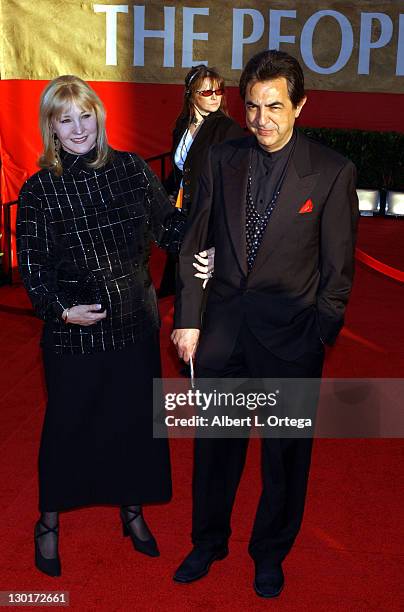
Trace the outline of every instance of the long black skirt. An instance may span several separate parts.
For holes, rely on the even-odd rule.
[[[103,504],[126,505],[163,502],[171,498],[171,478],[168,439],[153,439],[152,398],[152,379],[161,376],[159,342],[157,333],[124,350],[84,355],[58,355],[44,348],[44,363],[48,397],[39,455],[39,511],[59,511],[85,505]]]

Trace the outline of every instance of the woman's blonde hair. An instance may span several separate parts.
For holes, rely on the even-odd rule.
[[[60,144],[54,132],[52,125],[52,119],[59,118],[65,108],[73,103],[84,111],[94,111],[97,122],[97,138],[96,142],[97,152],[96,158],[87,165],[92,168],[99,168],[105,165],[110,158],[112,153],[107,141],[105,126],[106,113],[102,102],[93,89],[84,81],[78,77],[71,75],[62,75],[50,81],[42,93],[40,101],[40,108],[39,123],[44,147],[43,152],[38,161],[38,165],[42,168],[50,169],[59,177],[63,171],[62,163],[59,152]]]

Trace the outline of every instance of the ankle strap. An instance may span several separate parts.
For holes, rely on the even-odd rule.
[[[132,510],[131,507],[127,506],[121,506],[121,515],[126,525],[128,525],[132,522],[138,517],[142,515],[142,506],[140,506],[138,510]],[[128,516],[130,515],[128,514],[132,515],[134,516]]]
[[[44,535],[49,533],[53,533],[58,536],[59,523],[54,527],[49,527],[45,522],[44,524],[43,520],[39,520],[37,524],[43,527],[45,529],[39,533],[36,533],[36,537],[38,538]]]

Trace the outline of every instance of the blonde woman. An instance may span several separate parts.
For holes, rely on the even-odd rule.
[[[61,575],[61,564],[58,550],[59,512],[83,505],[110,504],[119,506],[124,535],[129,535],[136,550],[149,556],[159,556],[158,546],[143,517],[141,505],[168,501],[172,494],[168,442],[164,439],[152,439],[152,378],[160,376],[159,323],[155,292],[148,270],[150,240],[175,253],[183,235],[184,215],[172,207],[160,183],[143,160],[135,154],[113,150],[108,144],[105,128],[105,112],[102,102],[88,84],[74,76],[61,76],[49,82],[42,95],[40,105],[40,125],[44,149],[39,161],[41,170],[28,179],[20,193],[17,235],[20,272],[36,312],[44,321],[42,348],[48,399],[39,454],[39,519],[35,527],[35,559],[37,568],[50,576]]]

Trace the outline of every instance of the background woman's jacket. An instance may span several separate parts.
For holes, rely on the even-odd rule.
[[[211,145],[238,138],[245,136],[245,133],[239,125],[232,119],[219,110],[208,115],[199,129],[191,146],[188,153],[184,164],[183,173],[179,170],[173,160],[173,170],[165,184],[168,193],[176,195],[180,186],[181,181],[183,178],[183,210],[187,212],[193,200],[197,185],[199,176],[206,162],[208,150]],[[188,121],[184,120],[173,130],[172,158],[173,158],[179,143],[188,125]]]

